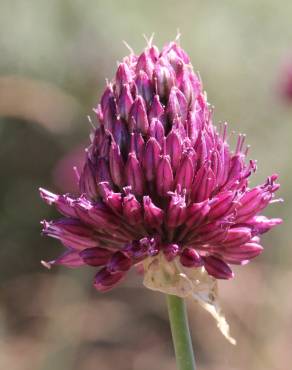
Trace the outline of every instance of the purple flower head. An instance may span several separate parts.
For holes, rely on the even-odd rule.
[[[119,65],[114,79],[108,84],[95,111],[99,122],[87,151],[85,164],[79,182],[79,196],[57,195],[41,188],[41,197],[49,204],[53,204],[64,217],[56,221],[43,222],[43,233],[60,240],[67,250],[54,261],[46,262],[46,266],[57,265],[76,267],[84,265],[94,266],[98,269],[94,282],[95,289],[106,292],[121,281],[133,266],[141,266],[146,261],[163,255],[168,264],[174,261],[185,271],[200,269],[217,279],[229,279],[233,277],[232,265],[243,265],[263,251],[259,237],[282,221],[278,219],[269,219],[259,213],[273,201],[274,193],[278,190],[277,175],[270,176],[263,184],[249,188],[249,177],[256,169],[255,161],[248,161],[244,135],[239,135],[234,151],[228,144],[227,124],[222,124],[218,130],[212,123],[212,110],[207,102],[200,79],[193,71],[189,58],[177,43],[171,42],[160,51],[154,46],[148,45],[141,55],[128,55]]]

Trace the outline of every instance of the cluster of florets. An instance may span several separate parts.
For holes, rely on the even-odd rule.
[[[80,180],[80,196],[58,195],[41,189],[41,196],[48,204],[53,204],[65,217],[57,221],[43,222],[45,234],[60,240],[67,249],[63,255],[45,265],[59,264],[71,267],[86,265],[99,267],[94,284],[99,291],[105,291],[111,288],[123,278],[131,267],[139,265],[146,259],[162,253],[167,261],[177,260],[181,265],[190,268],[204,267],[208,274],[219,279],[233,278],[231,264],[244,264],[261,253],[260,235],[279,223],[280,219],[270,219],[258,214],[272,201],[274,193],[280,186],[275,183],[277,176],[273,175],[263,184],[252,188],[248,188],[248,178],[255,169],[255,162],[246,160],[247,149],[244,145],[244,135],[239,135],[235,150],[231,151],[227,141],[227,127],[224,123],[218,131],[212,122],[212,111],[202,90],[201,81],[193,71],[189,58],[177,43],[171,42],[160,51],[150,44],[139,57],[132,53],[119,64],[115,78],[107,86],[99,104],[95,110],[99,124],[94,133]]]

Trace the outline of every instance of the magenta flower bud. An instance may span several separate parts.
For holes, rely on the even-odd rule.
[[[241,175],[243,170],[243,163],[242,156],[238,155],[237,155],[231,158],[231,167],[229,171],[229,175],[227,181],[228,182],[224,185],[224,189],[226,190],[229,190],[234,184],[239,179],[241,179]]]
[[[182,92],[186,98],[186,99],[189,105],[190,104],[196,99],[202,88],[201,83],[198,77],[191,74],[186,66],[182,66],[184,67],[181,70],[179,87]]]
[[[268,205],[268,204],[272,198],[272,190],[260,187],[255,188],[250,190],[245,193],[239,200],[241,207],[237,211],[237,217],[240,222],[243,222],[252,217]]]
[[[235,263],[252,259],[259,255],[263,250],[262,246],[258,244],[253,242],[249,242],[244,244],[235,246],[231,248],[226,248],[221,251],[220,250],[221,257],[222,255],[225,260],[225,256],[229,261],[229,263]],[[235,262],[230,262],[230,261],[234,261]]]
[[[170,120],[174,121],[175,119],[180,118],[182,123],[186,120],[187,116],[188,109],[187,108],[187,103],[186,99],[184,95],[177,87],[173,86],[170,92],[168,104],[167,108],[167,112],[170,119]]]
[[[158,163],[156,174],[156,183],[157,191],[160,196],[165,196],[168,192],[172,190],[173,184],[173,173],[170,161],[169,156],[162,155]]]
[[[113,142],[110,147],[109,156],[109,162],[110,174],[113,181],[116,186],[122,187],[124,184],[124,178],[125,168],[119,146],[115,143]]]
[[[194,170],[192,161],[190,157],[186,155],[182,158],[182,159],[179,167],[176,174],[175,181],[175,186],[180,186],[181,189],[185,189],[188,193],[191,188],[191,185],[193,181],[194,175]]]
[[[282,223],[282,220],[278,218],[275,218],[269,219],[264,216],[256,216],[248,222],[248,225],[253,229],[253,233],[260,234],[262,234],[267,232],[273,227]]]
[[[200,225],[202,226],[197,230],[195,230],[190,234],[188,238],[188,245],[190,245],[198,243],[205,245],[205,244],[214,245],[222,243],[225,239],[227,234],[228,226],[227,224],[214,222],[212,223],[208,223],[204,225]]]
[[[115,122],[117,114],[117,106],[115,97],[111,87],[109,86],[103,97],[101,101],[101,106],[102,112],[103,122],[105,129],[111,131]]]
[[[129,270],[132,264],[131,259],[124,253],[120,251],[118,251],[114,253],[111,258],[107,264],[107,267],[108,271],[112,273],[121,272]]]
[[[136,84],[138,92],[138,94],[142,96],[142,97],[147,104],[149,104],[152,102],[153,94],[153,87],[151,82],[149,78],[146,73],[142,70],[141,70],[138,75],[137,79],[136,80]]]
[[[155,45],[151,45],[149,48],[149,55],[153,62],[156,63],[158,59],[160,54],[159,50]]]
[[[91,199],[95,199],[98,195],[97,190],[97,185],[95,177],[93,170],[93,166],[90,160],[88,160],[85,164],[83,170],[83,174],[81,178],[80,179],[79,187],[81,192],[87,194]]]
[[[60,240],[66,248],[65,253],[55,260],[43,263],[49,267],[55,264],[76,267],[86,264],[102,267],[95,277],[95,288],[101,291],[108,291],[123,278],[132,265],[151,265],[151,257],[164,255],[164,262],[193,268],[204,266],[201,270],[218,279],[228,279],[234,276],[228,264],[244,265],[261,252],[260,236],[282,222],[277,218],[269,219],[261,215],[262,210],[277,200],[274,196],[279,187],[276,174],[271,176],[261,185],[251,188],[248,180],[256,168],[256,162],[249,159],[244,135],[239,135],[234,149],[228,144],[227,122],[216,129],[213,122],[213,109],[207,101],[200,78],[195,74],[185,51],[175,42],[168,43],[160,52],[150,41],[140,56],[132,53],[119,64],[113,79],[108,82],[99,103],[94,110],[98,122],[85,156],[83,169],[80,177],[78,194],[74,197],[68,194],[59,195],[40,189],[41,196],[46,203],[54,205],[64,218],[56,221],[43,223],[44,234]]]
[[[143,159],[145,148],[145,143],[143,138],[141,134],[136,132],[131,134],[130,151],[134,153],[135,153],[137,158],[140,163],[144,160]]]
[[[119,117],[115,122],[112,133],[114,140],[117,146],[119,146],[119,148],[122,153],[128,150],[129,134],[126,125],[123,120]]]
[[[128,85],[132,81],[132,77],[131,72],[127,64],[126,63],[122,63],[120,64],[119,65],[116,74],[116,82],[115,86],[117,95],[120,95],[122,90],[123,86]]]
[[[227,235],[224,241],[223,242],[223,246],[226,248],[233,248],[241,245],[249,241],[252,237],[251,229],[247,227],[238,227],[234,228],[230,228],[227,233]]]
[[[153,62],[153,58],[152,56],[151,58],[151,53],[153,57],[153,52],[155,53],[155,52],[152,48],[149,50],[149,54],[145,52],[142,53],[139,57],[137,61],[136,68],[136,72],[138,75],[140,71],[146,72],[147,76],[151,77],[153,73],[154,66]]]
[[[104,159],[108,157],[111,141],[111,137],[108,132],[109,131],[104,131],[104,127],[102,127],[103,131],[103,132],[101,135],[97,135],[99,136],[100,143],[96,149],[96,147],[92,147],[92,155],[93,157],[97,156],[97,158],[102,159]]]
[[[77,204],[77,212],[82,211],[87,214],[97,228],[111,228],[115,226],[114,222],[116,221],[116,216],[107,208],[103,202],[99,201],[100,202],[95,202],[93,205],[89,203],[86,204],[86,201],[82,201]],[[80,217],[82,217],[83,216],[79,213]]]
[[[125,274],[124,272],[112,273],[105,268],[102,268],[95,276],[94,282],[94,286],[98,291],[103,292],[105,292],[109,290],[118,283],[124,278]]]
[[[143,99],[141,96],[137,96],[137,97],[132,106],[130,113],[130,123],[131,131],[137,131],[142,133],[143,134],[147,134],[149,126],[148,118],[147,116],[145,104]]]
[[[148,116],[150,121],[155,118],[161,120],[161,118],[163,119],[164,114],[164,110],[163,106],[160,102],[160,100],[159,95],[155,95],[153,100],[151,106]]]
[[[145,173],[145,177],[148,181],[152,181],[154,180],[156,175],[156,171],[160,155],[161,149],[160,145],[158,143],[155,138],[151,137],[148,141],[145,148],[143,166],[144,164]]]
[[[209,164],[203,164],[199,171],[197,173],[194,179],[194,184],[192,192],[192,197],[193,201],[198,202],[205,201],[203,200],[208,199],[214,188],[215,184],[215,178],[214,174],[212,170],[208,165]]]
[[[187,209],[185,200],[185,196],[177,193],[177,192],[169,194],[171,198],[170,200],[167,212],[166,218],[166,222],[169,227],[177,227],[184,223],[187,215]]]
[[[178,86],[180,87],[180,84],[182,72],[185,66],[183,60],[172,50],[170,50],[169,55],[169,62],[171,65],[175,72]]]
[[[224,215],[228,214],[234,207],[236,203],[234,202],[235,196],[234,192],[230,191],[225,191],[227,192],[223,192],[217,196],[211,204],[210,209],[209,216],[208,214],[209,219],[216,219],[221,217]]]
[[[204,263],[203,260],[199,254],[196,250],[192,248],[187,247],[185,248],[184,248],[180,256],[180,261],[183,266],[188,267],[198,267],[203,266]]]
[[[171,160],[171,164],[174,169],[176,170],[179,165],[181,159],[182,153],[182,144],[181,139],[176,131],[173,130],[167,135],[166,140],[166,152],[169,156]]]
[[[159,119],[153,118],[151,122],[150,127],[149,134],[150,132],[150,137],[154,137],[160,145],[162,147],[164,143],[165,133],[164,127],[163,126]]]
[[[79,253],[80,258],[81,257],[85,264],[92,266],[102,266],[108,263],[108,262],[113,254],[113,252],[105,248],[99,247],[94,247],[92,248],[87,248],[83,250]]]
[[[196,227],[203,222],[203,221],[209,213],[210,209],[210,206],[208,201],[203,201],[205,202],[197,203],[193,203],[188,207],[187,212],[186,224],[189,228],[193,228]]]
[[[126,164],[126,170],[127,182],[131,187],[132,190],[134,194],[138,195],[142,195],[144,190],[144,178],[141,165],[137,158],[135,154],[131,153],[130,153],[128,157],[128,160]]]
[[[100,105],[102,112],[106,111],[108,108],[108,104],[109,106],[110,99],[114,98],[114,93],[111,85],[108,85],[105,90],[101,98]]]
[[[163,66],[164,62],[163,59],[161,64],[156,64],[153,75],[154,76],[154,80],[157,86],[157,91],[160,97],[164,98],[168,96],[172,87],[174,84],[174,74],[172,70],[168,67],[164,65]]]
[[[186,65],[190,64],[190,59],[186,52],[175,42],[169,42],[171,43],[167,44],[164,46],[161,54],[163,56],[171,54],[172,54],[173,51],[179,59],[180,58]]]
[[[203,257],[204,261],[204,266],[207,272],[212,276],[218,279],[229,279],[234,277],[234,274],[228,265],[221,259],[217,257],[213,256],[209,255],[211,256]]]
[[[178,255],[180,251],[180,247],[176,244],[168,244],[163,247],[163,252],[167,261],[171,261]]]
[[[118,110],[120,117],[126,120],[129,120],[130,111],[134,101],[132,95],[130,91],[130,86],[128,85],[126,85],[122,87],[121,93],[118,100]]]
[[[112,209],[114,213],[118,213],[118,214],[122,213],[122,194],[120,193],[116,193],[111,190],[109,184],[105,182],[102,182],[98,184],[99,192],[102,197],[104,202],[108,206]]]
[[[123,202],[123,212],[124,216],[128,221],[130,225],[135,225],[141,223],[143,219],[142,211],[142,207],[140,203],[133,194],[129,193],[124,197]]]
[[[164,214],[163,210],[158,207],[154,204],[149,196],[145,196],[143,197],[144,215],[144,219],[147,225],[148,225],[153,228],[159,227],[162,223],[164,218]]]
[[[96,167],[96,171],[95,175],[96,177],[96,181],[97,185],[99,182],[108,182],[111,184],[112,184],[112,180],[110,172],[110,167],[109,169],[108,163],[105,158],[100,158],[97,160]],[[85,173],[82,173],[81,180],[85,175]],[[90,194],[85,193],[88,195]]]

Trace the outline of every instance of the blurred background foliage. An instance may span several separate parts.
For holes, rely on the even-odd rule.
[[[175,369],[164,297],[142,288],[141,279],[133,275],[119,288],[104,295],[96,293],[90,284],[94,271],[89,268],[78,270],[55,269],[48,273],[38,261],[56,256],[62,248],[56,241],[40,237],[39,220],[58,216],[55,212],[40,201],[37,190],[40,185],[59,192],[74,191],[77,183],[71,166],[81,167],[90,127],[86,117],[97,103],[105,84],[105,79],[113,76],[116,64],[128,51],[122,41],[126,40],[138,54],[145,45],[142,35],[155,33],[155,43],[159,46],[175,38],[178,27],[182,34],[181,43],[191,57],[195,70],[200,72],[210,102],[214,104],[216,121],[228,121],[232,130],[247,133],[251,157],[258,159],[259,169],[252,183],[261,182],[273,172],[279,172],[282,185],[280,193],[286,203],[271,206],[267,214],[284,218],[285,223],[264,238],[265,253],[250,265],[238,269],[235,280],[220,284],[221,302],[238,343],[237,347],[230,346],[219,333],[213,320],[193,302],[188,302],[194,343],[200,370],[286,370],[291,368],[292,317],[291,283],[291,181],[291,143],[292,103],[281,98],[279,82],[282,66],[292,53],[292,1],[252,0],[165,1],[35,0],[0,0],[0,190],[0,368],[12,370],[94,370],[112,370]]]

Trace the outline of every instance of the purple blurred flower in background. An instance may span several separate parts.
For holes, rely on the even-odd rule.
[[[292,103],[292,57],[291,55],[286,57],[282,64],[282,65],[279,76],[278,83],[278,90],[281,98],[288,103]]]
[[[141,55],[137,56],[132,53],[119,64],[115,78],[107,86],[99,104],[95,110],[99,124],[93,135],[79,183],[80,196],[56,195],[41,188],[41,196],[49,204],[53,204],[64,217],[56,221],[43,221],[43,233],[60,240],[66,248],[66,252],[55,260],[45,263],[48,267],[55,264],[71,267],[90,265],[99,269],[95,276],[94,285],[98,291],[107,291],[123,279],[130,268],[160,254],[169,262],[175,261],[187,269],[204,268],[207,273],[216,279],[229,279],[233,277],[232,264],[242,265],[261,253],[260,236],[282,221],[278,219],[270,219],[258,214],[273,201],[274,193],[280,186],[276,183],[277,175],[272,175],[262,184],[253,188],[248,187],[248,178],[256,168],[255,162],[246,160],[248,148],[244,146],[245,136],[239,135],[234,152],[230,148],[227,141],[227,124],[222,124],[219,130],[213,125],[211,109],[202,90],[201,81],[193,71],[188,55],[175,42],[171,42],[160,51],[150,43]]]

